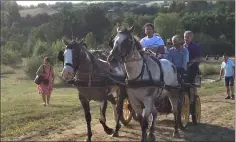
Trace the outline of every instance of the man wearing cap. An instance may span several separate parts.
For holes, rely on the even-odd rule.
[[[153,51],[158,55],[159,54],[165,54],[164,42],[162,38],[159,35],[155,34],[154,36],[154,27],[151,23],[147,23],[147,25],[146,23],[144,27],[145,29],[146,38],[145,36],[140,42],[142,46],[145,50],[148,49],[152,50]]]

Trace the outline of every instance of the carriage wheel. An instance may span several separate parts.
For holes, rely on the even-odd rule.
[[[179,128],[182,130],[184,130],[186,127],[189,121],[190,109],[190,100],[188,94],[184,94],[182,101],[182,105],[181,103],[180,107],[181,105],[180,109],[181,109],[179,113],[180,113],[181,116],[180,117],[181,119],[179,124]]]
[[[132,119],[132,113],[129,107],[130,103],[129,105],[129,102],[127,98],[123,100],[123,112],[121,118],[121,123],[126,126],[126,125],[130,124],[129,123]]]
[[[200,99],[198,95],[195,95],[193,105],[192,121],[195,125],[196,124],[200,123],[201,117],[201,104]]]

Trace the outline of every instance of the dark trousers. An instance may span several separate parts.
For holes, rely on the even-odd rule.
[[[183,75],[187,73],[186,72],[185,69],[181,67],[177,67],[178,76],[176,77],[178,77],[178,81],[181,82],[181,78],[182,80],[183,78],[186,83],[186,80]]]
[[[234,86],[234,80],[233,76],[226,77],[225,75],[225,85],[226,87],[230,86]]]
[[[188,80],[190,83],[194,83],[194,81],[199,71],[199,63],[196,62],[194,63],[189,66],[188,67],[187,72],[188,76]]]

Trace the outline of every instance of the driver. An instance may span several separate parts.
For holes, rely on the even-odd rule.
[[[189,60],[189,54],[188,50],[184,47],[183,46],[183,39],[178,35],[176,35],[172,37],[172,42],[174,47],[173,47],[169,50],[169,54],[167,55],[167,59],[175,65],[179,74],[182,76],[185,74],[186,74],[187,68],[187,64]],[[179,82],[181,78],[178,74],[178,78]]]
[[[147,25],[146,23],[144,27],[145,29],[145,33],[147,36],[142,39],[141,40],[140,42],[142,46],[145,50],[149,49],[156,53],[157,55],[161,54],[165,54],[164,42],[162,38],[159,35],[155,34],[154,33],[154,27],[151,23],[147,23]]]

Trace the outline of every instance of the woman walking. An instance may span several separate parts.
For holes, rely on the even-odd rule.
[[[40,74],[44,78],[42,82],[38,85],[37,86],[39,94],[40,94],[42,95],[43,103],[44,101],[43,105],[45,106],[50,104],[50,97],[53,89],[52,86],[53,88],[54,78],[54,73],[52,65],[51,66],[50,61],[48,57],[45,57],[44,60],[44,64],[39,67],[36,73],[36,75],[40,76]]]

